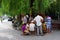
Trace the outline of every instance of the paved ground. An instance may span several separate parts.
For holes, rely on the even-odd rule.
[[[10,22],[5,22],[1,23],[0,21],[0,40],[60,40],[60,31],[53,31],[53,32],[49,34],[45,34],[44,36],[23,36],[21,35],[21,31],[14,30],[12,27],[12,23]]]

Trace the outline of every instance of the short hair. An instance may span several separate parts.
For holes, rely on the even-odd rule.
[[[44,18],[46,16],[41,12],[37,14],[41,16]]]

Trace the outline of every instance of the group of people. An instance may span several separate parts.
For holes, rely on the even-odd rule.
[[[22,31],[24,35],[31,34],[36,34],[37,36],[42,35],[44,35],[44,32],[42,31],[47,31],[45,32],[50,33],[52,28],[51,25],[51,17],[50,16],[46,16],[45,18],[40,14],[42,13],[38,13],[36,17],[33,18],[32,16],[27,16],[29,15],[23,16],[22,17],[21,21],[22,19]]]

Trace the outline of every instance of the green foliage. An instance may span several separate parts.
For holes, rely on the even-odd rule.
[[[2,16],[2,7],[1,9],[2,0],[0,0],[0,16]]]
[[[56,6],[56,10],[60,13],[60,0],[56,0],[57,2]]]
[[[2,8],[0,8],[0,16],[2,16]]]
[[[9,6],[10,0],[2,0],[2,11],[5,13],[9,13]]]
[[[33,4],[34,6],[33,5],[34,10],[36,10],[37,12],[41,12],[39,11],[43,12],[48,8],[53,1],[54,0],[35,0]]]
[[[51,3],[53,3],[54,0],[34,0],[33,5],[32,7],[30,7],[30,0],[0,0],[0,2],[2,1],[2,3],[0,3],[0,4],[2,4],[2,11],[3,11],[3,13],[4,13],[15,16],[15,15],[18,15],[20,14],[23,13],[23,14],[30,13],[32,12],[32,8],[35,13],[42,11],[41,12],[45,12],[45,10],[47,10],[48,8],[51,8],[50,6]],[[56,7],[51,7],[54,8],[54,10],[60,11],[60,0],[57,0],[57,4]],[[54,3],[53,6],[55,6]],[[57,8],[56,8],[57,7]],[[55,8],[56,8],[56,9]]]
[[[21,6],[20,4],[21,8],[21,13],[29,13],[30,9],[30,4],[29,0],[21,0]]]
[[[1,7],[2,0],[0,0],[0,9]]]
[[[29,0],[2,0],[2,9],[3,13],[9,14],[10,15],[14,15],[12,16],[17,15],[18,15],[22,13],[27,14],[25,13],[29,13],[30,9],[30,4]]]

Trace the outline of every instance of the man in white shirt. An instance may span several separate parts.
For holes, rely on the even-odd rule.
[[[42,26],[43,18],[43,17],[39,15],[41,14],[38,14],[34,19],[35,23],[36,21],[37,29],[37,35],[40,35],[40,32],[42,36],[43,34]]]

